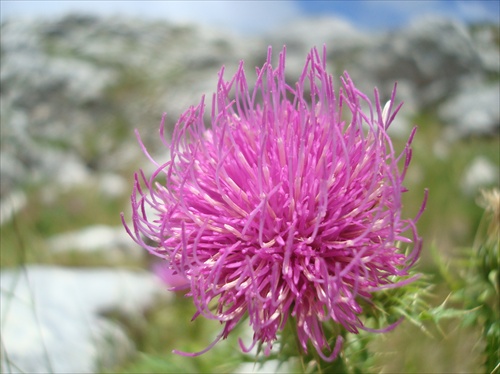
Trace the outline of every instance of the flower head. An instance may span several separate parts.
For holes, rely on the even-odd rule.
[[[414,130],[402,154],[396,155],[387,131],[400,107],[395,105],[395,90],[386,106],[382,109],[376,89],[374,105],[356,88],[346,72],[342,79],[342,88],[335,94],[332,77],[326,73],[326,50],[321,57],[315,48],[308,54],[303,72],[293,87],[285,82],[285,48],[280,55],[277,68],[273,68],[270,48],[263,69],[257,69],[256,85],[249,90],[242,62],[233,78],[226,82],[222,68],[213,100],[210,125],[206,126],[204,120],[204,101],[186,111],[177,122],[170,143],[165,142],[170,153],[170,161],[158,167],[149,179],[142,173],[137,175],[132,200],[134,229],[127,229],[137,242],[152,253],[165,259],[173,271],[188,280],[187,287],[199,315],[220,321],[224,327],[218,338],[207,350],[221,338],[225,338],[246,315],[254,333],[252,345],[263,344],[269,349],[288,320],[293,319],[302,350],[308,351],[308,341],[325,360],[337,357],[342,340],[340,335],[335,345],[325,337],[323,324],[330,320],[354,334],[363,329],[361,300],[369,300],[373,292],[402,285],[408,282],[408,271],[417,259],[422,244],[415,230],[415,220],[401,218],[403,181],[411,156],[410,146]],[[408,255],[398,246],[402,242],[414,248]],[[146,244],[144,236],[155,244]]]

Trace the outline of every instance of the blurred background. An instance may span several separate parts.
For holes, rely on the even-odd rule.
[[[440,270],[444,267],[457,276],[464,276],[454,266],[472,246],[484,209],[477,204],[480,189],[499,187],[500,141],[500,10],[498,1],[14,1],[1,1],[1,95],[0,181],[2,372],[240,372],[257,371],[254,355],[241,356],[236,339],[230,338],[202,357],[191,359],[170,354],[173,348],[195,351],[204,348],[218,332],[218,325],[205,321],[188,322],[195,309],[181,295],[165,292],[165,285],[150,271],[155,261],[129,238],[121,224],[120,211],[130,220],[129,198],[135,170],[153,168],[138,146],[133,129],[138,129],[147,148],[158,161],[169,158],[157,134],[162,113],[166,112],[169,132],[184,109],[214,92],[220,67],[225,64],[228,78],[243,58],[250,82],[256,67],[263,65],[269,44],[276,54],[287,45],[287,76],[292,83],[299,75],[310,47],[327,45],[329,70],[337,79],[346,69],[358,87],[371,97],[375,86],[385,101],[398,81],[398,100],[405,102],[391,133],[398,149],[402,149],[412,127],[418,126],[413,159],[406,182],[405,215],[416,215],[426,187],[430,192],[427,210],[418,225],[425,242],[419,269],[429,274],[434,284],[430,304],[441,305],[452,289]],[[393,332],[381,336],[373,344],[376,372],[481,372],[482,350],[479,328],[465,327],[458,318],[444,323],[432,336],[406,322]],[[268,365],[262,373],[276,369]]]

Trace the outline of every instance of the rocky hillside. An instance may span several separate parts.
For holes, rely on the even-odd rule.
[[[358,86],[369,91],[376,85],[385,96],[397,79],[400,98],[406,102],[405,113],[410,115],[424,109],[436,109],[443,123],[450,126],[450,138],[499,131],[499,49],[498,30],[490,27],[467,28],[461,24],[446,19],[423,19],[401,30],[376,35],[362,33],[343,20],[331,18],[306,20],[270,35],[252,39],[242,39],[220,31],[191,25],[179,25],[135,19],[112,18],[106,19],[75,15],[55,20],[12,20],[1,24],[1,124],[1,167],[0,196],[5,197],[21,186],[35,182],[56,181],[63,185],[80,183],[96,172],[115,173],[129,166],[139,155],[133,134],[133,128],[139,128],[148,145],[155,135],[162,112],[167,111],[169,126],[173,124],[180,113],[206,93],[209,98],[214,89],[218,70],[225,63],[229,75],[240,60],[244,58],[249,74],[264,60],[268,44],[280,49],[286,43],[288,54],[287,68],[291,79],[296,79],[308,50],[313,46],[327,44],[331,71],[339,76],[346,68]]]

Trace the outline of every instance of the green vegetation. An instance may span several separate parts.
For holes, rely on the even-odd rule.
[[[407,179],[408,192],[405,196],[406,216],[416,215],[420,206],[424,188],[430,189],[426,212],[419,223],[419,230],[425,241],[419,270],[426,272],[434,286],[429,292],[427,301],[434,307],[441,305],[452,291],[440,269],[446,269],[456,276],[461,274],[453,269],[464,248],[470,248],[484,211],[477,203],[478,194],[465,195],[461,187],[463,175],[474,158],[481,155],[498,166],[500,155],[499,137],[468,139],[448,144],[442,143],[442,127],[432,114],[419,115],[414,121],[420,125],[413,146],[413,160]],[[110,199],[100,194],[96,187],[89,185],[62,191],[49,191],[45,185],[31,186],[27,192],[28,202],[25,208],[0,229],[1,266],[5,268],[28,263],[52,263],[68,266],[129,266],[147,268],[149,259],[145,256],[139,260],[127,260],[117,263],[99,255],[86,255],[75,253],[49,254],[46,241],[50,236],[92,225],[101,224],[120,226],[120,212],[128,210],[128,196]],[[173,302],[160,302],[145,313],[143,321],[133,321],[117,314],[108,316],[123,326],[136,345],[138,353],[122,366],[108,371],[115,373],[149,373],[153,372],[176,373],[232,373],[241,361],[256,362],[256,358],[240,353],[238,342],[238,331],[206,354],[195,358],[187,358],[170,353],[174,349],[192,352],[205,348],[217,334],[220,328],[218,323],[200,318],[190,323],[194,310],[189,300],[176,293]],[[420,327],[407,320],[391,333],[377,335],[369,345],[372,352],[377,352],[373,358],[374,365],[380,370],[395,372],[426,372],[480,371],[484,359],[482,355],[481,330],[476,326],[466,327],[461,323],[462,315],[440,322],[438,329],[429,322],[431,316],[423,314]],[[106,130],[124,139],[122,121],[116,120],[116,128]],[[131,186],[133,170],[124,170],[125,175]],[[447,301],[451,306],[462,307],[461,301],[456,299]],[[97,155],[89,148],[89,158]],[[252,338],[247,337],[243,339],[247,344]],[[399,150],[404,146],[397,143]]]

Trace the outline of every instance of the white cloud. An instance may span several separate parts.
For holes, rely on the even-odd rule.
[[[460,18],[464,19],[468,21],[478,21],[487,20],[497,22],[499,21],[499,8],[497,3],[496,9],[492,9],[494,8],[493,4],[487,4],[483,1],[466,1],[462,0],[456,2],[457,6],[457,12]]]
[[[430,0],[426,1],[418,0],[397,1],[391,0],[382,0],[378,1],[368,0],[361,0],[360,4],[358,17],[366,22],[375,18],[379,18],[378,23],[386,22],[390,24],[396,21],[403,23],[408,22],[423,16],[434,15],[465,21],[482,21],[486,20],[498,22],[499,18],[498,2],[486,0],[478,0],[474,1],[466,0]]]
[[[423,1],[419,0],[397,1],[386,0],[380,1],[362,0],[360,9],[363,13],[363,18],[367,20],[370,18],[379,18],[379,23],[393,24],[395,22],[405,24],[413,19],[428,15],[446,15],[446,12],[443,8],[441,1]]]

